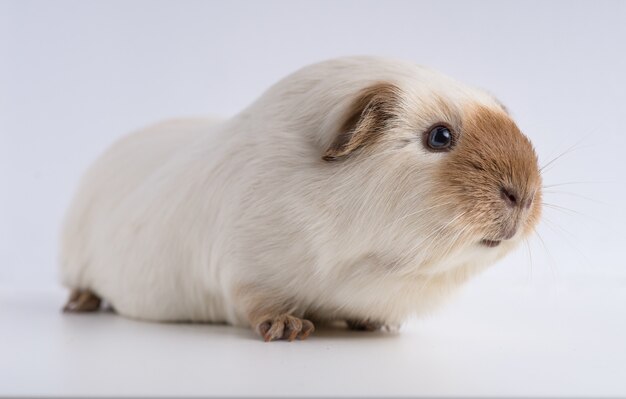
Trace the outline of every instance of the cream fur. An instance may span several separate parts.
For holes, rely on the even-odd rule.
[[[513,248],[520,236],[495,248],[486,248],[475,243],[482,237],[455,242],[450,231],[438,235],[435,226],[460,229],[462,217],[439,206],[445,199],[433,198],[434,174],[445,154],[428,152],[413,138],[445,115],[438,113],[436,98],[442,98],[459,119],[468,104],[480,104],[493,109],[501,109],[495,98],[428,69],[400,61],[366,57],[352,57],[323,62],[305,68],[278,82],[249,107],[229,120],[190,119],[169,121],[126,136],[110,148],[86,173],[67,217],[62,239],[61,276],[66,287],[89,289],[110,302],[119,313],[136,318],[162,321],[189,320],[249,325],[251,307],[262,306],[316,319],[369,319],[397,325],[410,315],[431,310],[466,280]],[[379,81],[392,82],[403,90],[403,122],[389,133],[381,151],[361,151],[339,162],[324,162],[321,156],[334,139],[346,108],[362,88]]]

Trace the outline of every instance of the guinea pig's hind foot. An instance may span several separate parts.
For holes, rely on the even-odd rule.
[[[314,330],[314,326],[312,322],[308,320],[298,318],[288,314],[284,314],[272,319],[266,320],[258,324],[255,329],[267,343],[274,340],[285,340],[292,341],[296,339],[305,340]]]
[[[65,312],[77,313],[82,312],[93,312],[99,310],[101,303],[101,299],[96,295],[92,292],[88,290],[80,290],[74,289],[71,293],[69,298],[66,304],[63,308],[64,313]]]

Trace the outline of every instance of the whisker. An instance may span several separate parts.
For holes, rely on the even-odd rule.
[[[556,263],[555,259],[549,251],[545,242],[535,227],[534,231],[548,257],[550,261],[549,264],[550,270],[554,280],[557,280],[555,271]]]
[[[555,187],[571,185],[592,184],[612,184],[615,182],[607,181],[573,181],[569,182],[566,182],[547,185],[545,185],[541,186],[545,189],[546,188],[551,188]]]
[[[609,230],[608,233],[620,235],[621,233],[615,230],[613,226],[613,221],[604,218],[597,215],[590,216],[584,213],[565,207],[549,203],[545,203],[541,202],[546,208],[555,210],[572,217],[577,216],[583,218],[588,222],[598,226],[601,226],[603,230]],[[612,205],[606,204],[610,208],[612,208]],[[545,214],[542,218],[546,218]]]
[[[560,195],[564,195],[571,196],[587,200],[591,202],[598,203],[598,204],[612,206],[612,204],[582,195],[575,193],[561,191],[543,190],[543,193]]]
[[[547,227],[549,228],[558,235],[576,252],[589,264],[591,264],[591,261],[585,253],[580,250],[580,246],[571,241],[567,238],[568,234],[572,239],[576,239],[578,237],[559,225],[555,222],[547,218],[544,218],[544,223],[545,221]]]
[[[572,209],[557,205],[549,203],[542,202],[542,205],[546,207],[560,211],[567,214],[574,214],[586,217],[588,217],[588,216],[582,213]]]
[[[529,276],[527,276],[528,281],[532,282],[533,272],[533,260],[532,256],[531,249],[528,238],[524,238],[524,243],[527,250],[528,257],[530,269],[529,267]]]
[[[551,229],[554,232],[558,234],[562,233],[565,234],[569,235],[571,237],[575,238],[576,236],[562,227],[560,226],[555,222],[547,218],[544,218],[543,222],[545,222],[547,227]],[[559,231],[556,230],[558,229]]]
[[[576,150],[589,147],[591,146],[583,147],[577,147],[587,138],[583,138],[578,141],[568,148],[563,152],[554,158],[544,165],[539,169],[542,174],[543,174],[544,170],[547,172],[546,168],[553,164],[559,159],[568,154]]]

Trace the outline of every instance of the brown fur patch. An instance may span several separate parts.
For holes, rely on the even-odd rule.
[[[473,233],[482,234],[486,239],[499,240],[503,239],[516,229],[523,229],[525,234],[531,232],[540,217],[541,209],[541,179],[536,155],[531,143],[504,111],[479,105],[473,105],[464,109],[464,118],[457,146],[447,156],[445,165],[441,170],[442,180],[448,182],[441,189],[441,194],[454,199],[465,216],[459,220],[465,225],[478,226]],[[502,199],[502,190],[513,193],[517,199],[517,204],[512,206]]]
[[[366,88],[360,92],[347,111],[337,137],[324,154],[323,159],[327,161],[333,161],[346,156],[358,149],[375,143],[384,133],[390,121],[396,116],[399,101],[399,90],[397,86],[386,82],[381,82]]]

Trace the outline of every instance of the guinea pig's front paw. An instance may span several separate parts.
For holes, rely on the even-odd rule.
[[[304,341],[314,330],[314,326],[312,322],[308,320],[298,318],[288,314],[284,314],[257,324],[255,328],[258,334],[267,342],[275,340],[285,340],[292,341],[297,338]]]

